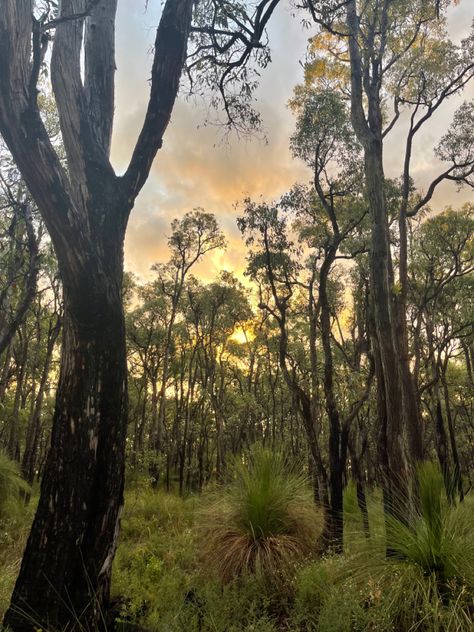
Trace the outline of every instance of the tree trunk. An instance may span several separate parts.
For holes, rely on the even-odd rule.
[[[28,338],[25,331],[23,333],[17,362],[16,385],[13,409],[10,420],[10,428],[7,449],[7,454],[11,459],[19,462],[20,458],[19,436],[20,434],[20,415],[22,395],[25,377],[27,363],[28,349]]]
[[[341,427],[339,410],[335,399],[333,375],[333,361],[330,336],[331,338],[330,308],[327,293],[327,283],[330,268],[335,259],[337,246],[331,245],[322,264],[320,274],[319,295],[321,334],[322,343],[324,354],[324,378],[323,382],[329,427],[329,442],[328,446],[329,460],[329,472],[330,504],[328,508],[328,527],[326,535],[328,542],[336,551],[341,552],[343,543],[343,482],[342,478],[345,465],[341,457]]]
[[[11,353],[12,355],[11,343],[7,348],[4,356],[2,369],[0,375],[0,402],[3,402],[8,386],[9,382],[11,378]]]
[[[107,226],[109,233],[104,241],[97,238],[97,252],[90,254],[83,268],[90,273],[64,285],[65,314],[64,318],[61,368],[54,415],[51,444],[42,481],[40,500],[5,623],[16,632],[31,630],[33,620],[44,626],[65,626],[76,618],[94,623],[101,619],[97,609],[107,607],[111,575],[111,567],[116,547],[119,521],[123,500],[125,438],[127,425],[126,408],[126,379],[125,330],[121,291],[122,279],[121,243],[115,244],[113,227]]]
[[[457,443],[456,435],[449,398],[449,391],[446,376],[446,366],[443,366],[440,374],[444,397],[446,414],[448,424],[448,428],[453,465],[453,470],[450,493],[451,497],[454,493],[457,488],[461,502],[464,499],[464,493],[461,468]]]
[[[386,406],[385,414],[380,409],[379,427],[386,423],[386,443],[388,454],[388,476],[385,481],[386,508],[402,515],[402,507],[395,506],[405,501],[407,496],[407,465],[403,437],[403,421],[402,392],[400,374],[400,360],[396,339],[396,318],[393,291],[393,273],[390,246],[390,238],[387,207],[385,196],[384,183],[381,96],[381,88],[378,61],[363,59],[361,53],[359,19],[356,0],[348,0],[346,7],[346,20],[349,32],[349,45],[351,76],[351,118],[355,133],[364,150],[364,176],[371,221],[371,238],[370,261],[371,290],[374,309],[375,335],[377,339],[381,367],[377,372],[380,405],[384,399]],[[365,67],[374,61],[370,70]],[[379,381],[383,377],[383,385]]]
[[[367,188],[372,219],[371,270],[371,280],[374,305],[375,327],[383,374],[386,409],[388,464],[390,476],[390,483],[393,487],[395,495],[404,495],[407,472],[407,464],[403,441],[402,392],[400,385],[398,350],[395,341],[394,319],[391,289],[392,282],[388,221],[383,190],[384,178],[382,163],[381,143],[375,142],[365,151],[365,168]]]

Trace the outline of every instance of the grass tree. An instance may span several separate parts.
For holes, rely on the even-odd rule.
[[[311,490],[304,477],[291,469],[281,454],[258,448],[250,456],[248,462],[237,463],[234,472],[234,480],[224,489],[218,493],[215,500],[201,516],[201,528],[204,563],[215,570],[224,584],[244,574],[253,574],[267,579],[293,568],[295,561],[315,551],[317,538],[322,532],[322,513],[314,507]]]

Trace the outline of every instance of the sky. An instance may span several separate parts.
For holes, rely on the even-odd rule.
[[[292,16],[288,2],[281,2],[268,30],[273,62],[263,71],[256,95],[256,106],[262,117],[266,138],[238,138],[234,135],[225,140],[217,127],[203,125],[207,115],[206,103],[187,99],[184,93],[179,96],[168,128],[147,182],[137,201],[129,222],[125,246],[125,267],[144,279],[149,278],[151,264],[168,260],[167,243],[172,219],[181,217],[184,212],[200,207],[215,214],[227,238],[228,250],[209,253],[194,271],[204,281],[210,281],[223,269],[235,271],[240,278],[245,267],[245,249],[235,222],[239,212],[236,205],[246,196],[276,199],[296,182],[309,182],[312,174],[303,163],[292,158],[288,147],[295,120],[287,106],[295,85],[303,81],[303,62],[308,38],[313,33],[302,27],[301,18]],[[150,0],[145,11],[145,0],[120,0],[117,18],[117,51],[116,113],[111,160],[119,173],[126,168],[143,120],[148,98],[153,43],[161,9],[161,1]],[[448,126],[460,100],[451,99],[418,137],[414,152],[413,173],[417,187],[426,188],[441,169],[433,153],[433,148]],[[449,32],[455,42],[466,36],[474,17],[474,0],[464,0],[449,11]],[[395,177],[401,173],[403,125],[403,120],[386,139],[384,154],[386,176]],[[468,201],[474,202],[474,194],[465,188],[458,193],[454,184],[446,183],[440,186],[431,204],[432,209],[440,210],[447,205],[457,207]],[[464,92],[462,99],[474,99],[474,85]]]

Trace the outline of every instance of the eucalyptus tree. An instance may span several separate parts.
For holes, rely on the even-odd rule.
[[[345,467],[349,429],[351,423],[368,397],[373,373],[371,368],[365,392],[346,418],[342,420],[335,392],[333,358],[331,334],[331,308],[328,288],[330,271],[339,256],[345,256],[338,251],[344,248],[345,242],[363,222],[367,214],[366,202],[361,194],[360,179],[361,171],[360,150],[351,128],[346,107],[340,94],[332,90],[300,90],[291,105],[298,115],[296,131],[292,137],[291,144],[294,155],[303,159],[313,170],[314,200],[296,200],[296,210],[300,230],[308,245],[315,253],[315,260],[321,259],[317,277],[317,305],[324,361],[324,374],[323,387],[329,424],[330,513],[331,519],[330,538],[338,548],[342,548],[343,478]],[[353,257],[365,249],[363,243],[355,252],[345,249],[347,258]],[[372,368],[373,359],[369,356]]]
[[[158,273],[156,283],[169,302],[169,314],[167,319],[162,361],[161,384],[159,396],[159,405],[156,426],[152,430],[152,441],[155,449],[159,452],[161,445],[161,437],[165,411],[165,402],[173,328],[176,321],[178,306],[182,296],[186,279],[192,268],[205,255],[212,250],[225,247],[225,239],[213,214],[205,212],[202,208],[187,213],[180,219],[173,220],[171,227],[172,233],[168,241],[171,255],[169,263],[163,267],[158,266],[154,268]]]
[[[278,323],[279,339],[278,357],[283,378],[293,394],[304,425],[308,443],[317,471],[319,492],[323,504],[327,507],[325,533],[326,542],[340,551],[342,547],[342,503],[349,431],[353,421],[369,396],[373,372],[370,360],[367,375],[357,398],[337,402],[341,394],[335,386],[333,315],[341,307],[336,305],[342,291],[329,274],[338,257],[351,257],[350,250],[344,254],[339,251],[343,243],[362,222],[367,213],[365,205],[354,196],[350,196],[349,180],[335,178],[331,183],[324,181],[330,159],[336,157],[338,140],[334,135],[336,128],[344,136],[341,120],[337,120],[337,105],[343,107],[334,94],[325,94],[327,100],[320,110],[311,108],[311,119],[320,118],[320,122],[327,116],[328,127],[300,127],[301,137],[292,139],[294,151],[308,152],[310,162],[315,169],[315,188],[297,186],[278,203],[271,204],[246,202],[245,214],[237,221],[249,247],[248,272],[260,285],[260,308]],[[324,406],[328,421],[328,469],[325,465],[324,452],[320,442],[322,423],[319,376],[320,370],[318,336],[321,340]],[[310,131],[317,129],[321,141],[318,147]],[[306,102],[308,109],[315,104]],[[341,198],[343,188],[348,190]],[[305,353],[299,348],[306,345]]]
[[[166,407],[166,393],[169,381],[173,342],[177,320],[183,310],[181,303],[186,280],[193,267],[208,253],[215,249],[225,247],[225,240],[213,214],[205,212],[202,208],[184,214],[182,218],[173,220],[171,224],[171,234],[168,240],[170,258],[167,263],[153,265],[154,278],[148,283],[136,290],[141,303],[128,316],[128,334],[133,349],[139,354],[145,380],[152,387],[151,402],[151,423],[149,431],[149,448],[156,453],[157,457],[150,466],[154,484],[158,483],[160,469],[158,464],[162,446]],[[142,394],[146,396],[146,383]]]
[[[200,388],[206,393],[212,412],[215,430],[215,473],[218,480],[222,479],[226,461],[226,436],[229,432],[226,410],[226,391],[228,374],[226,370],[228,361],[230,339],[236,328],[245,324],[252,316],[247,294],[241,283],[230,272],[222,271],[215,282],[203,286],[195,280],[187,288],[187,318],[192,325],[193,338],[198,348],[198,360],[200,367]]]
[[[433,420],[435,449],[450,493],[453,489],[453,480],[462,495],[462,485],[458,444],[452,419],[449,392],[446,376],[454,357],[465,359],[465,348],[471,346],[474,338],[472,293],[473,289],[472,276],[474,269],[474,252],[473,248],[474,218],[472,205],[467,204],[458,211],[448,208],[443,212],[426,219],[412,232],[408,273],[408,302],[415,353],[414,373],[420,393],[430,393],[428,409]]]
[[[4,147],[0,147],[0,205],[2,212],[0,235],[1,276],[0,281],[0,355],[6,351],[23,320],[36,293],[38,272],[40,263],[40,232],[34,222],[32,204],[18,171],[14,166]]]
[[[157,30],[151,73],[150,96],[143,125],[124,175],[118,176],[109,162],[114,109],[115,23],[117,0],[2,0],[0,4],[0,131],[43,218],[54,246],[64,289],[64,317],[62,359],[51,445],[43,478],[41,497],[5,623],[16,631],[33,627],[26,615],[59,627],[69,621],[71,608],[82,618],[96,623],[106,607],[123,497],[124,450],[127,421],[125,331],[122,303],[123,243],[129,213],[147,178],[169,122],[187,52],[202,63],[196,67],[214,69],[229,83],[246,77],[244,64],[258,53],[263,64],[261,36],[278,0],[264,0],[255,4],[199,2],[192,0],[166,0]],[[38,104],[38,80],[44,64],[50,64],[50,76],[64,144],[65,162],[59,156],[43,122]],[[53,39],[51,57],[45,53]]]
[[[370,253],[375,332],[381,360],[378,376],[379,401],[385,409],[386,427],[390,489],[400,487],[394,496],[402,495],[410,463],[423,458],[423,444],[416,390],[410,370],[405,314],[406,294],[406,217],[414,216],[431,198],[438,185],[445,180],[454,180],[460,183],[471,181],[474,167],[472,149],[472,104],[461,105],[453,120],[453,124],[435,150],[446,165],[430,184],[425,195],[412,197],[412,161],[415,137],[450,96],[461,92],[474,75],[473,33],[457,47],[448,40],[444,24],[444,12],[449,3],[427,0],[384,2],[351,0],[324,5],[308,0],[303,3],[321,30],[312,43],[313,65],[307,69],[307,79],[339,90],[349,99],[352,126],[363,151],[365,187],[372,228]],[[399,215],[400,257],[398,282],[395,281],[384,170],[384,147],[388,136],[398,123],[404,110],[408,113],[409,124],[404,155]],[[408,433],[409,459],[404,446],[404,430]]]

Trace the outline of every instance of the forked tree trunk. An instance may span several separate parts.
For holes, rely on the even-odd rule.
[[[122,299],[123,243],[128,217],[138,193],[144,185],[170,119],[185,58],[194,0],[166,0],[156,35],[149,100],[144,122],[125,175],[117,177],[109,161],[114,108],[114,29],[117,0],[90,1],[87,20],[69,18],[80,15],[87,5],[81,0],[62,0],[59,4],[60,16],[56,26],[51,64],[51,76],[68,166],[66,171],[51,142],[39,112],[37,84],[48,41],[40,23],[33,16],[33,0],[0,0],[0,131],[44,219],[56,252],[64,293],[63,349],[51,444],[44,473],[39,504],[5,622],[15,632],[30,630],[38,627],[61,628],[78,618],[93,630],[101,625],[101,612],[107,607],[112,563],[116,546],[123,491],[124,451],[127,420],[125,333]]]

